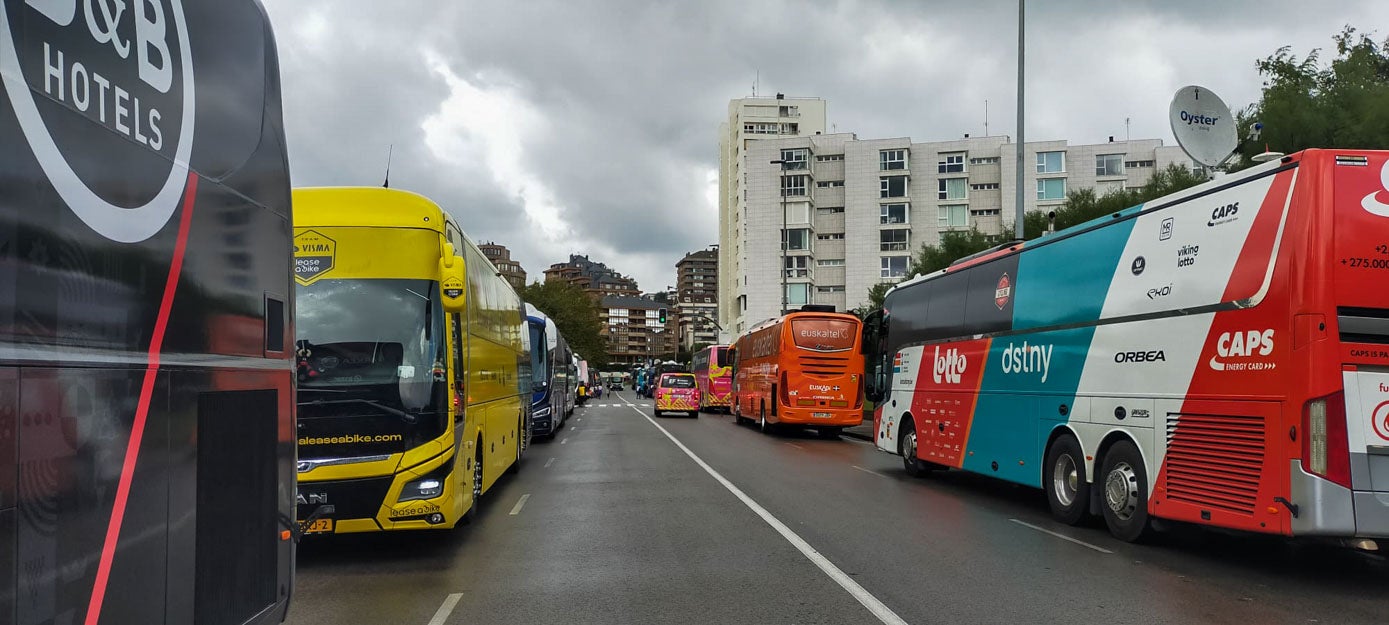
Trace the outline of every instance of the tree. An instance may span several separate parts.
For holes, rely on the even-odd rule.
[[[878,282],[869,288],[867,296],[869,302],[851,311],[861,319],[865,319],[874,312],[881,309],[887,293],[896,284],[889,282]]]
[[[591,366],[601,369],[608,367],[608,356],[605,343],[601,335],[601,321],[594,301],[585,291],[567,281],[556,281],[534,282],[523,289],[521,295],[524,300],[552,319],[572,349],[588,361]]]
[[[1243,159],[1235,168],[1252,165],[1251,157],[1268,149],[1289,153],[1311,148],[1383,148],[1389,144],[1389,53],[1389,39],[1380,43],[1348,26],[1333,38],[1337,56],[1326,65],[1321,63],[1321,50],[1315,48],[1300,60],[1287,45],[1254,64],[1264,81],[1261,99],[1236,115],[1238,136],[1247,137],[1254,121],[1263,123],[1261,138],[1240,144],[1239,152]]]
[[[1003,237],[983,233],[974,226],[967,230],[960,230],[941,232],[939,245],[925,245],[919,250],[908,271],[909,275],[926,275],[945,268],[958,259],[982,251],[999,243]]]

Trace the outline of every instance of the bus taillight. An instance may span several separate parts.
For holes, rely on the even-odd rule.
[[[788,376],[786,371],[781,371],[779,379],[780,399],[780,403],[787,405],[791,405],[791,403],[788,386]]]
[[[1304,405],[1303,420],[1302,465],[1303,469],[1347,488],[1351,487],[1350,459],[1344,397],[1343,391],[1309,401]]]

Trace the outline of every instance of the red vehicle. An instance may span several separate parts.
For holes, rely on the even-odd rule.
[[[694,375],[687,373],[666,373],[660,375],[657,382],[654,395],[654,416],[660,417],[670,412],[684,412],[693,417],[698,417],[699,399]]]
[[[714,345],[705,348],[694,355],[691,363],[699,395],[699,407],[701,411],[717,408],[728,410],[732,403],[732,368],[728,353],[729,345]]]
[[[834,437],[845,427],[860,425],[862,421],[864,359],[860,349],[860,320],[853,315],[836,313],[831,309],[812,305],[757,325],[738,338],[730,348],[734,372],[733,411],[739,424],[756,419],[764,432],[779,424],[815,427],[824,437]]]

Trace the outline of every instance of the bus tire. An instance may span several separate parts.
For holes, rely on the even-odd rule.
[[[759,430],[764,434],[771,434],[774,426],[767,421],[765,404],[763,405],[760,412]]]
[[[747,420],[741,415],[741,406],[739,402],[735,401],[731,410],[731,412],[734,417],[734,423],[739,426],[744,425]]]
[[[516,453],[513,462],[508,468],[506,474],[515,474],[519,472],[521,462],[524,451],[528,444],[529,437],[523,434],[513,435],[515,439]],[[524,427],[524,421],[518,421],[518,431],[523,433],[527,431]]]
[[[1068,525],[1076,525],[1084,519],[1087,513],[1090,500],[1090,485],[1087,481],[1084,472],[1084,458],[1078,441],[1071,434],[1063,434],[1053,441],[1047,451],[1044,467],[1043,485],[1046,491],[1049,507],[1054,518]]]
[[[932,465],[921,460],[916,456],[917,446],[917,437],[913,422],[910,417],[904,417],[899,435],[898,452],[902,457],[905,472],[912,477],[919,477],[928,474],[932,469]]]
[[[1114,537],[1126,542],[1140,542],[1152,534],[1152,524],[1148,512],[1148,486],[1146,472],[1141,455],[1132,441],[1125,439],[1113,444],[1103,458],[1099,480],[1101,488],[1102,510],[1107,527]]]
[[[818,429],[818,434],[820,438],[830,440],[839,438],[841,434],[842,428],[838,427],[823,427]]]
[[[470,524],[477,517],[482,492],[483,470],[483,460],[482,441],[480,437],[476,442],[475,454],[472,469],[472,498],[469,508],[460,519],[460,524]]]

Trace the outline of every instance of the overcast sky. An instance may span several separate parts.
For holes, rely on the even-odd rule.
[[[687,0],[429,1],[264,0],[277,32],[293,181],[296,186],[381,184],[389,145],[395,144],[390,186],[426,194],[450,211],[474,240],[506,244],[533,278],[571,253],[586,253],[656,291],[674,283],[674,264],[683,254],[717,242],[718,128],[730,99],[749,95],[758,74],[761,95],[822,96],[835,129],[867,138],[907,136],[922,142],[983,134],[985,100],[989,101],[990,134],[1015,134],[1016,2]],[[1207,86],[1237,109],[1257,99],[1261,83],[1253,62],[1288,44],[1300,57],[1314,47],[1331,48],[1331,36],[1347,24],[1387,34],[1389,2],[1379,0],[1221,2],[1185,0],[1142,2],[1034,0],[1029,5],[1027,44],[1027,138],[1091,143],[1124,136],[1127,117],[1132,138],[1158,137],[1173,146],[1165,115],[1171,94],[1186,83]]]

